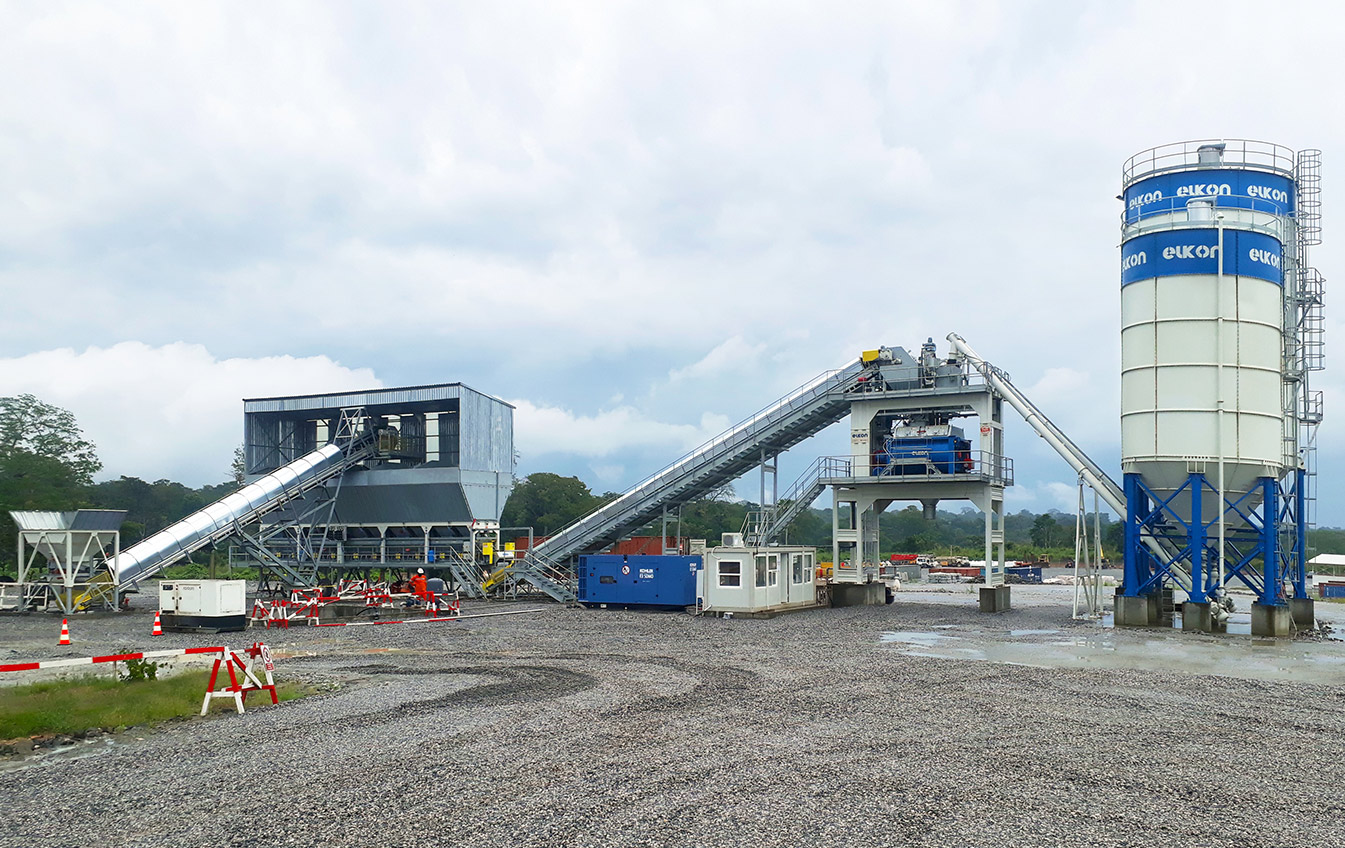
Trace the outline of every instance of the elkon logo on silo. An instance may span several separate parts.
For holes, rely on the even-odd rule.
[[[1168,260],[1179,259],[1200,259],[1217,257],[1219,253],[1218,246],[1188,244],[1183,245],[1170,246],[1163,249],[1162,254],[1163,258]]]

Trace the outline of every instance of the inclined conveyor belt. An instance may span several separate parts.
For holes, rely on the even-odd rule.
[[[778,454],[849,415],[852,392],[865,369],[858,361],[843,369],[827,372],[646,480],[624,494],[534,546],[536,553],[553,562],[614,542],[626,532],[657,518],[664,506],[702,496],[739,477],[767,456]]]
[[[376,444],[371,438],[360,438],[344,445],[328,444],[299,458],[122,551],[106,563],[117,588],[130,587],[205,546],[227,537],[244,525],[341,474],[351,465],[369,456]]]
[[[979,356],[961,336],[950,333],[947,337],[953,350],[966,359],[984,378],[988,384],[1020,414],[1028,425],[1052,447],[1123,521],[1127,514],[1126,500],[1122,488],[1016,387],[1012,384],[1007,375]],[[1168,550],[1168,543],[1146,532],[1139,540],[1162,561],[1172,561],[1174,551]],[[1190,576],[1180,567],[1174,567],[1170,573],[1179,587],[1190,590]]]

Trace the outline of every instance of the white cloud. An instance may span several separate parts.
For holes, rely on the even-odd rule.
[[[515,443],[518,450],[527,457],[530,465],[538,455],[569,453],[591,458],[608,457],[633,449],[657,448],[669,452],[668,461],[727,429],[730,423],[727,418],[707,413],[702,415],[699,424],[681,424],[659,421],[630,406],[621,406],[588,415],[553,406],[539,406],[527,400],[509,400],[515,407]],[[609,462],[604,468],[613,468]]]
[[[324,356],[216,359],[203,345],[182,343],[153,347],[137,342],[126,342],[106,348],[92,347],[80,352],[65,348],[0,360],[0,395],[31,394],[74,413],[87,438],[94,442],[104,466],[99,479],[133,476],[148,480],[167,478],[193,486],[227,480],[234,448],[242,442],[242,398],[371,388],[383,385],[370,369],[350,369]]]
[[[1229,0],[1213,18],[1198,3],[1024,4],[899,0],[895,3],[779,6],[571,3],[518,12],[507,5],[286,3],[248,9],[205,2],[118,7],[83,2],[0,5],[0,174],[0,356],[15,359],[62,344],[109,350],[131,339],[162,350],[184,339],[207,339],[216,360],[290,357],[376,364],[380,377],[399,385],[461,380],[493,394],[529,398],[542,416],[574,434],[555,447],[540,433],[522,446],[530,455],[604,456],[634,483],[652,460],[704,435],[703,410],[739,419],[822,370],[842,365],[863,349],[959,332],[1029,389],[1055,421],[1099,460],[1118,453],[1117,181],[1120,162],[1143,147],[1222,133],[1327,149],[1327,169],[1345,137],[1345,119],[1263,69],[1292,66],[1306,80],[1340,76],[1334,38],[1341,11],[1323,6],[1309,29],[1247,0]],[[1024,486],[1058,472],[1020,427],[1009,445]],[[1221,66],[1219,84],[1209,82],[1218,45],[1252,44],[1258,61]],[[1322,434],[1324,472],[1345,459],[1330,416]],[[1345,476],[1323,473],[1322,509],[1343,520],[1329,483]],[[1338,250],[1329,234],[1315,258],[1328,271]],[[194,479],[216,475],[214,459],[188,471]],[[750,361],[750,383],[732,367]],[[1341,386],[1329,371],[1318,387]]]
[[[727,373],[739,373],[747,371],[754,367],[767,347],[765,343],[749,343],[739,335],[735,335],[716,346],[698,361],[686,367],[673,369],[669,374],[669,381],[675,383],[707,377],[717,377]]]
[[[1046,480],[1034,484],[1014,486],[1006,491],[1006,511],[1014,512],[1024,509],[1036,512],[1044,512],[1052,509],[1072,515],[1078,512],[1078,493],[1077,484]],[[1093,508],[1093,496],[1090,489],[1085,489],[1085,502],[1087,509],[1091,512]],[[1104,512],[1109,512],[1107,505],[1099,500],[1099,505]]]

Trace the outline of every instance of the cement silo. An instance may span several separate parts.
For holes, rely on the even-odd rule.
[[[1321,279],[1306,263],[1306,251],[1318,234],[1320,154],[1254,141],[1217,140],[1164,145],[1134,156],[1124,165],[1121,268],[1122,460],[1128,501],[1125,598],[1146,598],[1149,618],[1160,614],[1165,587],[1187,593],[1183,624],[1198,630],[1218,625],[1223,587],[1236,580],[1258,592],[1260,617],[1288,621],[1288,600],[1306,596],[1302,571],[1313,428],[1320,416],[1320,396],[1307,389],[1309,372],[1320,367]]]

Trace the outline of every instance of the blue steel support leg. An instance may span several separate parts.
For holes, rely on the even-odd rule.
[[[1123,477],[1127,508],[1124,525],[1123,578],[1122,594],[1128,597],[1137,597],[1139,587],[1147,576],[1147,569],[1143,568],[1140,559],[1142,551],[1140,543],[1140,517],[1148,512],[1148,500],[1139,485],[1139,474],[1127,473]]]
[[[1206,535],[1203,514],[1202,497],[1205,484],[1203,474],[1191,474],[1188,478],[1188,485],[1191,504],[1190,521],[1187,527],[1191,567],[1191,589],[1189,593],[1189,601],[1196,603],[1207,603],[1205,558],[1206,554]]]
[[[1294,573],[1293,579],[1295,598],[1308,598],[1306,582],[1306,535],[1307,525],[1306,502],[1306,471],[1298,468],[1295,472],[1294,495],[1295,548],[1293,562]]]
[[[1263,502],[1262,511],[1263,515],[1260,544],[1263,563],[1263,579],[1260,603],[1267,605],[1282,604],[1281,591],[1282,584],[1278,546],[1279,489],[1276,479],[1264,476],[1261,480]]]

